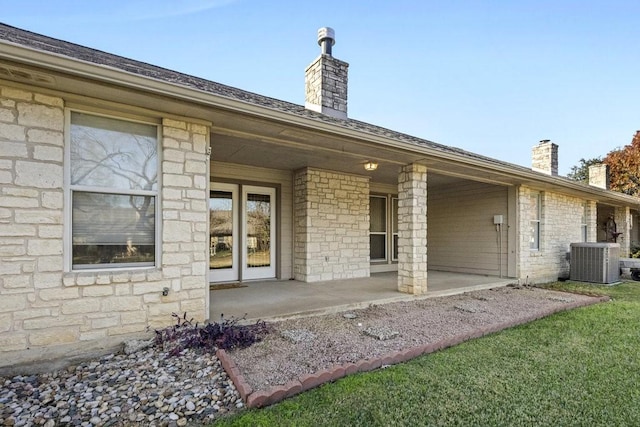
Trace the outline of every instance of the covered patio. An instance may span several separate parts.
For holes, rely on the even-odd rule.
[[[515,279],[490,276],[434,271],[428,271],[428,290],[426,295],[416,296],[398,292],[397,272],[376,273],[367,278],[308,283],[294,280],[278,281],[258,281],[229,285],[212,285],[210,293],[210,321],[219,321],[222,313],[227,318],[240,318],[246,315],[247,321],[270,320],[326,314],[366,307],[370,305],[451,295],[482,289],[504,286],[513,283]]]

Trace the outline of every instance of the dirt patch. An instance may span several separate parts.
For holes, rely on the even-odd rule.
[[[281,321],[270,324],[273,330],[263,341],[245,349],[230,351],[229,355],[243,377],[254,392],[285,384],[306,374],[311,374],[340,364],[355,363],[362,360],[382,357],[396,351],[405,350],[451,338],[486,327],[530,318],[541,313],[547,313],[551,310],[559,310],[572,304],[593,301],[593,297],[558,292],[530,287],[502,287],[489,290],[471,292],[453,296],[423,299],[409,302],[390,303],[342,313]]]

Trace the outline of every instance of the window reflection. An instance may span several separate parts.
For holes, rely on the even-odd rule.
[[[157,187],[157,147],[155,126],[73,112],[72,116],[71,137],[71,184],[76,185],[127,189],[151,190]]]
[[[211,191],[210,208],[209,212],[210,218],[210,269],[225,269],[233,267],[233,201],[231,192],[221,191]]]
[[[270,237],[271,235],[271,196],[262,194],[252,194],[247,194],[246,211],[247,222],[246,227],[247,263],[247,267],[265,267],[270,266],[271,262],[271,255],[270,257],[271,245]]]
[[[72,267],[78,269],[130,264],[137,265],[155,265],[156,241],[155,243],[158,158],[157,153],[157,129],[155,125],[138,123],[77,112],[71,112],[70,143],[70,192],[72,208],[71,238],[72,242]]]

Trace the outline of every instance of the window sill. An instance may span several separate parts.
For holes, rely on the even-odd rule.
[[[65,273],[72,274],[93,273],[100,274],[109,273],[132,272],[154,270],[159,270],[161,269],[154,265],[136,266],[128,265],[130,266],[116,267],[107,268],[105,267],[87,268],[77,269],[73,269]]]
[[[147,267],[137,267],[102,269],[80,270],[75,270],[63,273],[63,282],[65,286],[75,286],[110,285],[127,284],[133,282],[156,281],[162,279],[162,270],[154,265]]]

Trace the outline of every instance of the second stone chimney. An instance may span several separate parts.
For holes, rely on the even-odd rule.
[[[348,64],[332,57],[332,47],[335,43],[335,35],[334,30],[328,27],[318,29],[318,43],[321,47],[321,54],[305,71],[305,108],[334,117],[347,119],[347,84]]]
[[[558,175],[558,145],[547,140],[541,140],[539,144],[533,147],[532,152],[532,169],[535,171],[544,173],[549,175],[556,176]]]
[[[588,171],[588,175],[589,185],[604,189],[610,189],[610,177],[609,166],[605,164],[601,163],[589,166]]]

